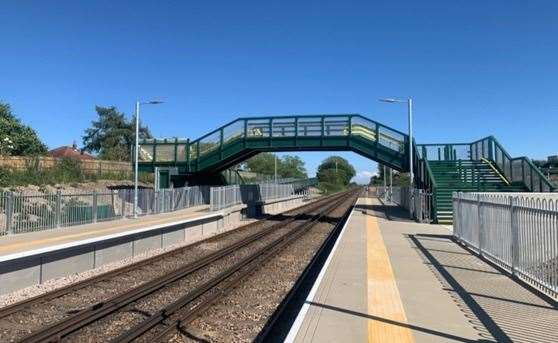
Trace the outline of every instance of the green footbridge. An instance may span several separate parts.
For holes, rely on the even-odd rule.
[[[192,184],[213,184],[221,182],[220,175],[224,171],[261,152],[326,151],[352,151],[401,172],[409,172],[409,159],[408,138],[406,134],[358,114],[336,114],[331,115],[283,116],[239,118],[195,140],[183,139],[152,139],[140,141],[139,165],[141,171],[151,172],[158,171],[169,177],[175,185]],[[456,191],[507,192],[550,192],[555,188],[527,157],[512,158],[494,137],[490,136],[471,143],[443,144],[413,144],[414,156],[415,185],[432,193],[432,217],[438,223],[452,223],[452,193]]]

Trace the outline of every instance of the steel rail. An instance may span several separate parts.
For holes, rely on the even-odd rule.
[[[60,288],[47,293],[35,296],[4,307],[0,309],[0,319],[26,309],[34,305],[58,298],[65,295],[92,285],[96,283],[108,280],[122,274],[159,261],[172,256],[182,253],[193,246],[214,241],[246,229],[262,224],[261,220],[256,222],[250,223],[216,236],[210,237],[200,241],[172,250],[163,253],[122,267],[77,282]],[[315,204],[328,198],[326,197],[310,203],[266,218],[264,220],[273,220],[278,219],[289,212],[296,212],[315,205]]]
[[[244,247],[273,232],[278,228],[301,218],[306,215],[305,211],[282,222],[277,223],[257,233],[247,237],[223,249],[207,255],[197,261],[181,267],[173,271],[120,294],[106,301],[98,303],[78,312],[70,317],[29,335],[23,338],[20,342],[24,342],[29,343],[34,342],[57,341],[62,337],[114,312],[166,286],[170,283],[177,281],[198,270],[224,257],[229,255],[238,249]],[[336,194],[308,205],[310,211],[320,208],[324,202],[331,201],[344,195]]]
[[[354,205],[349,207],[328,235],[313,256],[310,262],[305,268],[294,284],[273,313],[268,319],[265,325],[255,338],[253,342],[266,342],[268,338],[273,337],[275,328],[278,324],[277,323],[286,320],[282,317],[285,316],[290,306],[297,306],[295,298],[297,295],[304,291],[305,283],[309,282],[313,283],[312,275],[317,277],[319,270],[327,258],[328,255],[341,233],[343,225],[348,221]],[[309,286],[307,292],[310,291]],[[362,193],[362,192],[359,193],[359,197]]]
[[[132,328],[112,341],[114,343],[120,343],[131,342],[179,312],[186,306],[222,283],[225,282],[224,286],[199,304],[191,308],[180,314],[178,319],[173,320],[170,324],[165,323],[166,327],[153,341],[158,342],[162,341],[177,328],[182,325],[186,324],[192,320],[204,310],[239,283],[243,281],[245,277],[252,273],[277,252],[288,245],[311,229],[321,218],[330,213],[353,196],[352,191],[328,205],[321,211],[306,222],[299,225],[280,237],[238,262],[234,265],[185,295],[175,302],[167,306],[136,326]],[[232,280],[226,280],[233,276]]]

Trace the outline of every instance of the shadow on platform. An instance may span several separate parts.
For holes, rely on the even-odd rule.
[[[439,331],[420,326],[415,325],[389,319],[356,311],[326,304],[319,303],[315,302],[306,302],[312,306],[316,306],[328,310],[340,312],[346,314],[360,317],[376,321],[382,322],[386,324],[402,327],[432,335],[458,342],[494,342],[490,340],[479,339],[481,340],[472,340],[462,337]]]
[[[555,329],[558,317],[558,306],[542,298],[529,288],[525,287],[456,243],[450,235],[418,234],[406,235],[412,245],[442,283],[442,288],[451,295],[475,327],[484,338],[501,342],[519,341],[524,342],[545,342],[556,341],[557,335]]]
[[[376,204],[372,205],[364,204],[356,204],[354,208],[357,211],[359,211],[365,214],[389,220],[390,221],[398,221],[415,222],[409,218],[409,212],[401,207],[394,205],[383,204]]]

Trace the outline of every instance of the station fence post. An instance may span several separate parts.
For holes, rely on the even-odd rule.
[[[92,195],[92,219],[93,223],[96,223],[98,218],[98,195],[97,191],[94,191]]]
[[[510,196],[510,214],[511,236],[511,266],[512,274],[515,275],[519,260],[519,238],[517,218],[516,207],[516,199],[514,196]]]
[[[210,190],[210,210],[213,211],[215,206],[214,194],[213,187],[211,187]]]
[[[478,224],[478,243],[479,255],[482,256],[483,254],[483,237],[484,223],[482,215],[482,208],[481,195],[477,193],[477,204]]]
[[[59,188],[56,193],[56,197],[55,202],[56,202],[55,215],[56,226],[58,229],[61,225],[61,192]]]
[[[124,218],[125,218],[126,214],[126,200],[125,202],[126,196],[123,194],[121,194],[121,217]]]
[[[14,204],[14,195],[12,192],[8,192],[6,198],[6,209],[5,207],[6,215],[6,230],[8,234],[13,234],[14,232],[13,224]]]

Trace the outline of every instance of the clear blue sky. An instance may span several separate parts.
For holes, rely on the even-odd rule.
[[[363,113],[378,121],[406,132],[406,114],[404,106],[379,103],[376,98],[387,96],[412,96],[415,101],[417,142],[469,141],[494,134],[514,156],[526,155],[539,159],[558,152],[558,2],[507,0],[479,1],[323,1],[1,1],[0,101],[9,102],[18,116],[35,128],[50,147],[80,141],[83,131],[95,117],[94,105],[114,106],[131,115],[135,99],[162,98],[167,104],[144,108],[144,118],[156,136],[196,137],[240,115],[330,113]],[[375,163],[351,153],[345,153],[363,175],[376,169]],[[312,173],[327,153],[304,153],[308,168]]]

